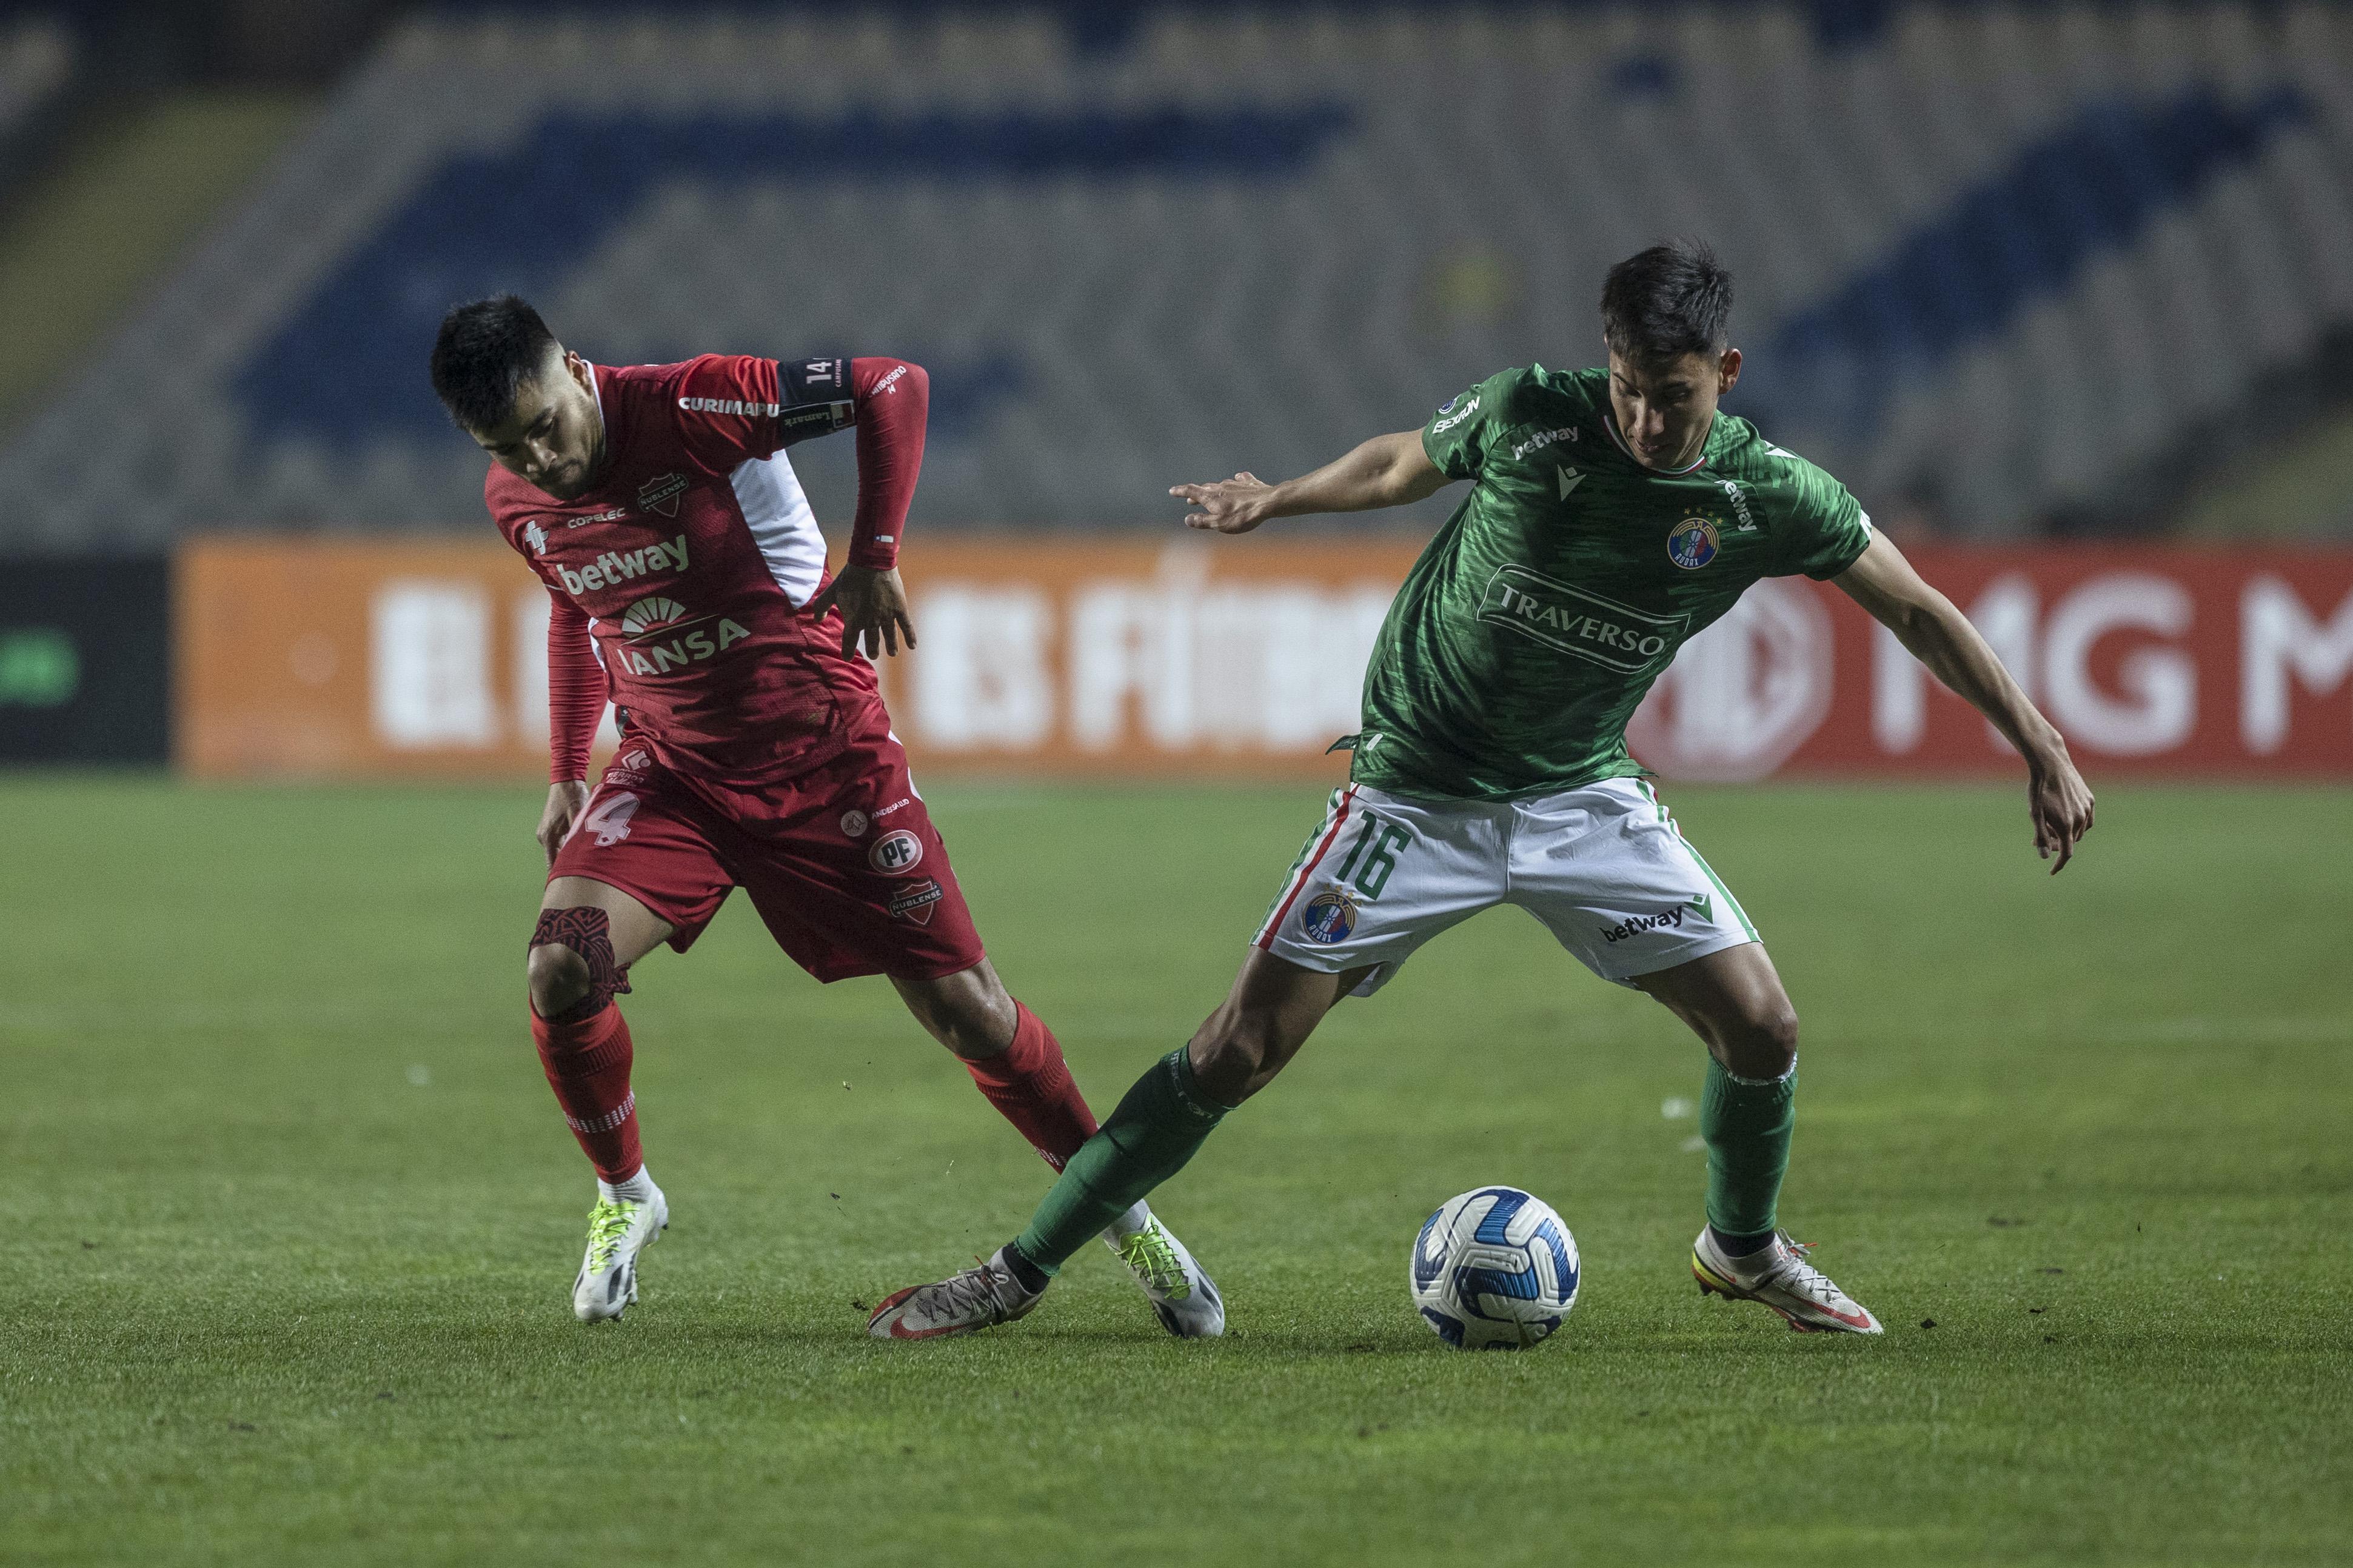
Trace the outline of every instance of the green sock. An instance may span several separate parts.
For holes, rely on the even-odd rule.
[[[1710,1057],[1700,1109],[1700,1131],[1708,1149],[1707,1220],[1714,1229],[1725,1237],[1751,1237],[1770,1233],[1775,1227],[1778,1194],[1787,1168],[1794,1121],[1795,1068],[1778,1080],[1738,1079]]]
[[[1209,1099],[1197,1085],[1187,1048],[1181,1047],[1157,1062],[1138,1079],[1097,1131],[1071,1158],[1014,1247],[1048,1277],[1128,1208],[1183,1167],[1229,1109]]]

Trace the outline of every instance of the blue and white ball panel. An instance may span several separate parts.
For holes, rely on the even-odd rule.
[[[1575,1303],[1581,1274],[1574,1237],[1553,1208],[1522,1190],[1501,1186],[1478,1189],[1451,1198],[1430,1215],[1414,1242],[1409,1283],[1417,1309],[1444,1342],[1461,1349],[1518,1349],[1535,1345],[1557,1329]]]

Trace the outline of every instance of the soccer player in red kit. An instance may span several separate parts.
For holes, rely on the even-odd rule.
[[[552,785],[538,832],[551,868],[527,963],[532,1031],[555,1098],[596,1172],[599,1191],[573,1302],[582,1321],[617,1318],[638,1297],[637,1259],[668,1223],[668,1200],[645,1169],[630,1075],[633,1042],[617,1002],[632,964],[662,942],[683,952],[739,885],[784,951],[820,982],[884,973],[919,1022],[965,1065],[983,1094],[1057,1170],[1097,1129],[1050,1030],[1009,994],[988,961],[865,659],[915,643],[895,558],[923,451],[929,386],[922,367],[889,357],[776,360],[715,354],[660,366],[602,367],[564,349],[529,304],[509,294],[454,307],[440,324],[431,380],[447,410],[492,458],[484,497],[500,531],[548,586]],[[1140,1203],[1104,1233],[1173,1334],[1201,1338],[1223,1331],[1221,1299],[1182,1245]],[[854,426],[859,495],[847,564],[829,579],[825,542],[783,448]],[[585,774],[607,691],[623,714],[621,748],[592,793]]]

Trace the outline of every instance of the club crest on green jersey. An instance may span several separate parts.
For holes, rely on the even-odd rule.
[[[1677,567],[1689,570],[1704,567],[1715,557],[1719,547],[1719,532],[1714,521],[1704,517],[1694,516],[1680,521],[1670,531],[1667,547],[1670,558]]]

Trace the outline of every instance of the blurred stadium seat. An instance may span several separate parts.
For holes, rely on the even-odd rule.
[[[37,19],[0,25],[0,146],[8,143],[56,102],[71,79],[76,54],[71,35],[61,27]]]
[[[0,449],[0,486],[40,498],[32,543],[132,549],[216,526],[475,527],[482,460],[440,420],[422,369],[435,321],[451,300],[513,287],[592,358],[631,363],[709,350],[907,353],[932,365],[938,404],[919,521],[1125,524],[1159,517],[1167,483],[1233,471],[1297,472],[1374,431],[1409,426],[1466,382],[1509,363],[1589,363],[1599,277],[1610,261],[1663,235],[1704,234],[1736,270],[1750,374],[1730,405],[1841,474],[1867,501],[1915,497],[1963,531],[1995,536],[2132,500],[2267,375],[2308,360],[2353,318],[2353,17],[2337,5],[2000,6],[1831,5],[1122,10],[1133,26],[1092,34],[1050,8],[1008,22],[906,6],[842,19],[443,18],[399,26],[272,176],[68,388]]]
[[[37,168],[69,100],[82,62],[74,32],[52,20],[36,17],[0,22],[0,203],[13,197],[23,187],[28,171]]]

